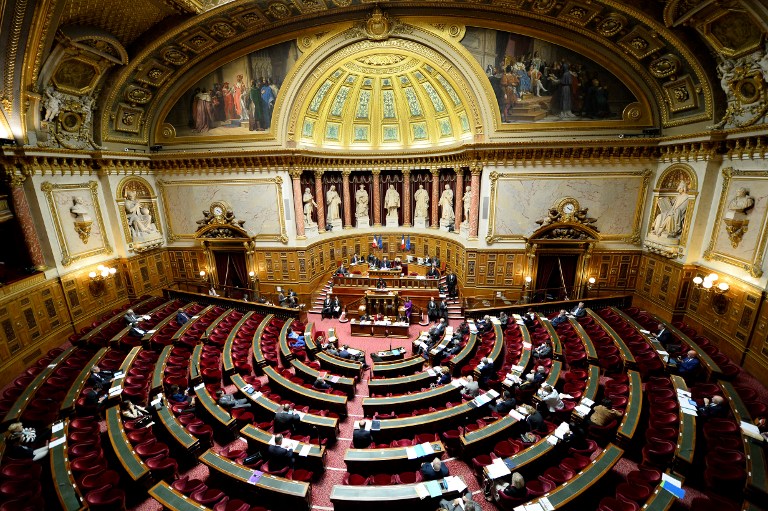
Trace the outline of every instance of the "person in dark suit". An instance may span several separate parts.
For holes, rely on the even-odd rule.
[[[312,387],[318,390],[327,390],[332,388],[333,387],[322,378],[317,378],[314,382]]]
[[[376,288],[379,289],[386,289],[387,286],[385,280],[381,277],[379,277],[376,283]]]
[[[486,387],[489,379],[495,375],[495,369],[494,364],[492,359],[488,357],[481,359],[481,363],[477,366],[480,374],[478,382],[480,386]]]
[[[686,357],[681,359],[677,366],[678,370],[678,374],[684,378],[690,376],[697,374],[700,369],[701,365],[697,355],[696,351],[690,349],[687,353]]]
[[[441,262],[438,256],[435,256],[432,260],[432,264],[435,268],[439,269],[441,264]]]
[[[435,370],[438,371],[436,385],[444,385],[450,383],[452,379],[450,372],[447,367],[436,367]]]
[[[439,316],[438,306],[433,296],[427,304],[427,312],[428,318],[430,322],[434,322],[438,320]]]
[[[433,265],[428,271],[426,275],[429,278],[439,278],[440,274],[436,267]]]
[[[583,302],[579,302],[577,306],[571,311],[571,315],[575,317],[576,318],[580,318],[585,316],[586,314],[585,303]]]
[[[458,281],[457,277],[455,273],[451,271],[447,274],[446,279],[446,283],[448,291],[448,298],[455,298],[457,295],[457,287]]]
[[[349,264],[357,264],[361,262],[362,262],[362,258],[356,254],[354,254],[351,260],[351,263]]]
[[[183,325],[189,321],[190,317],[184,310],[180,308],[177,312],[176,317],[176,321],[179,325]]]
[[[501,398],[496,401],[496,404],[491,406],[492,410],[501,415],[507,414],[511,410],[516,406],[516,400],[512,395],[509,390],[504,390],[502,394]]]
[[[275,415],[273,423],[273,431],[277,432],[294,431],[300,420],[299,415],[295,414],[289,404],[284,404],[281,410],[278,411]]]
[[[387,257],[388,256],[384,256],[381,262],[380,268],[383,269],[389,269],[391,268],[391,264]]]
[[[358,421],[358,428],[353,431],[353,435],[352,442],[353,448],[360,449],[368,448],[373,441],[371,431],[366,429],[367,424],[365,420]]]
[[[371,253],[370,252],[367,258],[367,261],[369,265],[375,265],[376,261],[376,256]]]
[[[275,436],[275,445],[270,445],[267,450],[268,462],[270,470],[281,470],[286,467],[293,467],[293,452],[283,447],[282,448],[283,437],[282,433]]]
[[[442,479],[449,475],[449,469],[439,458],[435,458],[432,462],[427,462],[423,463],[420,470],[424,481],[428,481]]]
[[[726,409],[723,396],[715,395],[710,398],[703,398],[703,406],[699,407],[697,411],[699,417],[705,418],[720,417],[725,417],[726,413]]]
[[[535,313],[532,308],[529,308],[527,312],[522,316],[522,319],[524,324],[527,328],[531,328],[534,327],[536,321],[536,317]]]
[[[338,319],[341,315],[342,311],[342,306],[340,300],[338,296],[334,296],[331,306],[331,317]]]
[[[323,319],[332,317],[332,311],[333,299],[331,294],[328,294],[323,302],[323,306],[321,312],[321,318]]]
[[[569,320],[568,319],[565,309],[561,310],[557,317],[553,318],[551,321],[552,326],[555,327],[559,326],[560,324],[564,323]]]
[[[549,339],[547,339],[532,350],[532,354],[534,358],[552,358],[552,347]]]
[[[336,276],[348,276],[349,273],[346,267],[342,263],[335,273]]]
[[[448,319],[448,315],[449,311],[447,301],[446,299],[442,300],[439,306],[439,314],[442,319],[444,319],[447,323]]]
[[[432,343],[439,342],[444,336],[447,323],[445,319],[441,319],[439,323],[432,329],[430,331],[430,336]]]
[[[664,324],[658,324],[658,330],[655,335],[656,339],[665,349],[668,353],[673,354],[679,353],[681,351],[682,347],[675,339],[670,331],[666,328]]]
[[[88,382],[91,385],[100,385],[101,387],[105,387],[111,383],[113,377],[113,373],[109,371],[102,371],[97,364],[91,367]]]
[[[527,416],[525,420],[528,425],[530,431],[542,431],[545,429],[544,420],[543,416],[539,409],[543,403],[540,401],[539,406],[535,411]]]

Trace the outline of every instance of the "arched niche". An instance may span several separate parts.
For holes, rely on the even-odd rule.
[[[124,235],[128,245],[128,249],[138,253],[162,246],[165,242],[157,201],[157,196],[149,182],[140,177],[125,177],[118,185],[116,192],[116,199]]]
[[[678,163],[669,167],[662,172],[653,191],[653,201],[644,243],[644,247],[651,252],[670,258],[677,258],[682,256],[688,240],[696,198],[698,194],[698,179],[693,168],[686,164]]]

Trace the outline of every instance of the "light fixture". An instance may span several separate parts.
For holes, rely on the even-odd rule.
[[[701,276],[697,275],[697,276],[693,278],[693,282],[697,287],[702,285],[703,281],[703,279]]]
[[[254,271],[250,271],[248,275],[249,275],[249,279],[251,282],[255,282],[256,280],[256,276]]]
[[[205,280],[207,275],[205,270],[201,270],[199,273],[199,276],[201,280]]]
[[[592,289],[596,281],[597,280],[593,277],[589,277],[588,280],[587,289],[590,290]]]
[[[716,273],[711,273],[704,277],[697,275],[691,280],[696,288],[705,290],[707,292],[713,291],[718,294],[724,294],[730,289],[730,285],[726,282],[722,281],[718,283],[719,277]]]
[[[532,279],[530,276],[526,276],[524,279],[525,283],[524,285],[527,289],[530,285],[532,281]]]
[[[713,282],[717,281],[719,278],[719,276],[715,273],[710,273],[706,278]]]
[[[92,271],[88,273],[89,280],[89,288],[93,296],[99,296],[103,295],[106,289],[105,281],[113,277],[117,273],[117,269],[113,267],[109,267],[102,265],[97,265],[97,271]]]
[[[720,282],[717,287],[719,292],[724,293],[728,291],[730,287],[728,283],[724,282]]]

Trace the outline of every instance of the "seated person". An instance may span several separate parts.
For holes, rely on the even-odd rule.
[[[293,330],[288,333],[289,344],[290,348],[295,349],[300,349],[306,347],[306,343],[305,336]]]
[[[220,296],[219,295],[216,291],[214,287],[211,287],[208,292],[209,296],[216,297]]]
[[[143,407],[133,404],[133,402],[129,400],[123,400],[120,405],[122,416],[131,419],[136,419],[148,415],[148,411]]]
[[[143,318],[137,315],[136,315],[133,309],[128,309],[125,314],[124,317],[125,320],[128,325],[137,325],[142,319]]]
[[[565,311],[564,309],[559,312],[558,316],[552,319],[551,322],[552,326],[555,327],[559,326],[559,325],[568,321],[566,310]]]
[[[171,387],[169,394],[169,400],[173,403],[182,403],[186,404],[190,406],[194,406],[194,398],[188,395],[181,390],[179,386],[174,384]]]
[[[605,398],[600,405],[595,406],[590,417],[590,422],[597,426],[604,427],[609,424],[612,420],[617,419],[623,416],[623,412],[612,408],[613,404],[610,398]]]
[[[96,383],[85,395],[85,404],[88,406],[95,406],[97,410],[101,410],[105,403],[107,398],[107,396],[103,389],[102,384]]]
[[[537,346],[532,350],[532,354],[534,358],[552,358],[552,347],[550,341],[551,340],[547,340]]]
[[[481,359],[481,360],[477,367],[479,371],[480,375],[479,380],[479,385],[484,386],[487,384],[488,380],[495,376],[495,369],[493,360],[489,357],[486,357]]]
[[[222,390],[216,390],[216,396],[218,404],[224,408],[228,409],[233,408],[242,408],[246,407],[251,408],[252,406],[247,398],[242,398],[238,399],[232,394],[226,393]]]
[[[447,325],[447,321],[442,317],[439,322],[429,330],[430,338],[432,343],[440,342],[445,334],[445,332]]]
[[[282,307],[287,307],[288,303],[288,299],[281,289],[278,293],[278,304]]]
[[[680,343],[674,339],[670,331],[666,329],[665,325],[660,323],[657,327],[657,333],[654,335],[656,339],[665,349],[669,354],[673,355],[678,353],[681,351],[682,347]]]
[[[321,319],[330,318],[333,316],[333,310],[332,312],[333,304],[333,297],[331,293],[329,293],[324,300],[321,312]]]
[[[183,325],[187,323],[190,319],[190,316],[181,308],[179,308],[176,315],[176,321],[179,325]]]
[[[337,319],[341,316],[342,312],[342,306],[340,300],[338,296],[334,296],[331,306],[331,316],[336,319]]]
[[[351,264],[357,264],[361,262],[363,262],[363,258],[362,258],[355,253],[352,257],[351,262]]]
[[[319,390],[325,390],[332,389],[332,386],[322,378],[317,378],[314,382],[313,384],[313,388]]]
[[[577,306],[571,311],[571,315],[576,318],[580,318],[585,316],[586,315],[585,304],[584,302],[579,302]]]
[[[348,271],[345,267],[343,263],[342,263],[335,273],[336,276],[348,276],[349,272]]]
[[[18,436],[22,443],[33,442],[37,439],[37,433],[35,428],[29,427],[24,427],[21,422],[14,422],[8,426],[7,430],[10,435]]]
[[[372,437],[371,431],[366,429],[367,423],[364,419],[358,422],[358,428],[353,430],[353,435],[352,442],[353,448],[358,449],[362,449],[370,447],[371,443],[373,442]]]
[[[286,467],[293,467],[293,451],[287,449],[282,446],[284,438],[282,434],[277,434],[274,439],[275,443],[274,445],[270,445],[267,450],[268,462],[270,470],[281,470]]]
[[[504,485],[500,492],[502,492],[508,497],[518,499],[524,499],[527,495],[527,490],[525,486],[525,482],[523,476],[518,472],[511,473],[509,484]]]
[[[508,315],[503,311],[499,313],[499,320],[502,328],[504,329],[508,325],[509,319]]]
[[[28,460],[37,461],[45,457],[48,453],[49,449],[47,440],[45,445],[37,449],[33,449],[22,444],[22,436],[13,434],[8,437],[6,448],[4,454],[5,458],[20,460]]]
[[[710,398],[703,398],[703,406],[697,408],[698,417],[708,418],[715,417],[725,417],[727,412],[723,396],[715,395]]]
[[[472,375],[467,375],[465,378],[466,382],[463,387],[462,393],[462,397],[469,400],[473,399],[479,395],[479,385],[474,379]]]
[[[482,319],[477,321],[476,324],[478,331],[477,333],[481,335],[490,331],[493,329],[493,325],[491,319],[489,315],[485,315]]]
[[[436,385],[444,385],[450,383],[452,379],[450,372],[447,367],[441,367],[439,366],[434,369],[437,374],[437,378]]]
[[[428,278],[434,278],[436,279],[440,277],[440,274],[436,267],[433,264],[426,274],[427,279]]]
[[[540,400],[546,404],[549,412],[561,411],[565,406],[557,390],[552,387],[551,385],[544,383],[538,391],[537,394]]]
[[[689,376],[694,375],[699,371],[701,365],[695,350],[689,350],[686,355],[686,357],[679,360],[677,367],[678,373],[681,376],[685,377]]]
[[[438,480],[447,477],[449,474],[449,470],[446,464],[442,463],[440,459],[436,457],[430,462],[426,462],[422,464],[420,470],[424,481]]]
[[[545,380],[547,375],[546,367],[542,366],[538,366],[537,368],[526,375],[525,380],[520,387],[525,388],[532,386],[537,386]]]
[[[376,283],[376,288],[379,289],[386,289],[387,287],[386,283],[382,277],[379,277]]]
[[[545,429],[544,418],[541,412],[541,409],[546,409],[546,405],[542,402],[539,402],[535,410],[526,417],[526,422],[530,432],[542,431],[546,430]]]
[[[295,431],[296,425],[300,422],[300,416],[293,411],[290,404],[286,403],[276,413],[273,422],[273,431],[276,432]]]
[[[527,312],[522,316],[523,323],[527,328],[531,328],[535,326],[536,320],[536,315],[532,308],[529,308]]]
[[[502,394],[490,408],[497,413],[501,415],[508,414],[516,405],[516,401],[512,394],[509,390],[504,390]]]
[[[90,385],[94,385],[98,384],[104,387],[110,384],[113,378],[113,373],[110,371],[102,371],[97,364],[91,367],[88,382]]]
[[[441,499],[439,502],[439,506],[438,511],[483,511],[480,505],[472,499],[471,493],[467,492],[466,494],[459,498],[451,500]]]
[[[388,256],[384,256],[382,260],[381,259],[380,269],[390,269],[392,266],[390,262],[387,257]]]

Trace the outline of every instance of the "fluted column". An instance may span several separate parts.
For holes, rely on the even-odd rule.
[[[11,193],[11,197],[14,211],[23,235],[25,244],[32,263],[36,269],[41,270],[45,269],[45,262],[29,205],[23,189],[23,183],[26,176],[18,174],[11,174],[9,182]]]
[[[482,165],[479,163],[473,163],[470,169],[471,171],[471,196],[469,220],[469,239],[477,239],[478,234],[479,206],[480,184],[480,179],[482,172]]]
[[[456,181],[455,204],[455,218],[454,222],[455,230],[458,232],[462,221],[464,188],[463,181],[463,169],[459,167],[455,170],[457,177]]]
[[[374,219],[373,217],[375,227],[381,227],[381,197],[380,174],[381,170],[377,169],[372,170],[373,178],[373,197]]]
[[[403,169],[403,200],[402,204],[403,210],[403,227],[411,227],[411,192],[410,169]]]
[[[303,205],[300,179],[302,171],[298,169],[290,170],[291,179],[292,177],[293,189],[294,209],[296,228],[297,239],[305,239],[305,226],[303,212]]]
[[[439,198],[439,168],[432,168],[430,171],[432,175],[432,181],[431,214],[430,227],[434,229],[439,228],[438,204]]]
[[[352,172],[349,170],[342,170],[342,194],[344,217],[344,228],[348,229],[352,228],[352,206],[351,202],[349,177]]]
[[[324,202],[325,198],[323,192],[322,182],[323,170],[314,170],[315,182],[315,199],[317,206],[317,218],[318,228],[321,232],[326,229],[325,206]]]

